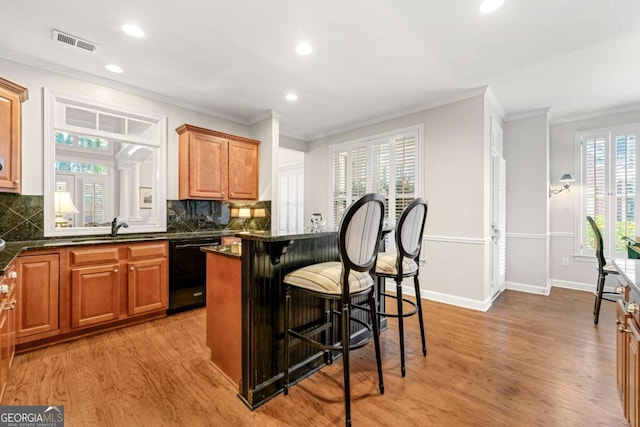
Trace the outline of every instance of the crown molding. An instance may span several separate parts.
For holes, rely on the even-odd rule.
[[[640,103],[635,103],[622,106],[592,111],[578,114],[561,116],[559,117],[552,117],[549,124],[558,124],[594,118],[609,115],[618,114],[636,111],[640,110]]]
[[[525,119],[530,118],[542,116],[546,116],[548,119],[550,108],[542,108],[540,109],[532,110],[514,114],[510,114],[505,117],[506,122]]]
[[[485,96],[489,102],[494,108],[498,113],[503,120],[505,120],[506,114],[505,110],[501,103],[500,103],[493,90],[487,84],[485,92]]]

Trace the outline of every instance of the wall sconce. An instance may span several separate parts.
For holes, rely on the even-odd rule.
[[[67,228],[69,221],[61,216],[65,213],[78,213],[78,211],[73,203],[70,192],[59,191],[55,191],[55,228]]]
[[[553,194],[557,194],[561,192],[566,190],[568,193],[570,190],[571,184],[575,182],[575,180],[571,173],[567,173],[562,175],[560,179],[560,183],[562,183],[562,186],[555,189],[549,188],[549,199],[552,195]]]

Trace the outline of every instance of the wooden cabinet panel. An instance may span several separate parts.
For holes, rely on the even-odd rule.
[[[27,99],[28,94],[27,89],[0,77],[0,192],[21,193],[21,103]]]
[[[119,302],[119,271],[118,264],[88,267],[73,268],[71,274],[71,324],[72,328],[84,327],[118,319],[120,313]]]
[[[164,242],[162,243],[151,243],[139,244],[135,246],[129,246],[127,249],[127,259],[130,260],[141,259],[153,257],[158,257],[167,258],[168,245]]]
[[[228,181],[228,172],[226,158],[227,143],[225,139],[198,134],[190,134],[189,169],[189,193],[192,197],[213,198],[223,199],[227,193]]]
[[[240,199],[244,200],[257,199],[258,195],[258,183],[259,141],[184,124],[176,130],[179,135],[179,199],[196,199],[217,200]]]
[[[242,262],[240,258],[233,258],[218,254],[207,252],[207,300],[206,307],[207,315],[206,342],[211,351],[211,361],[237,386],[241,380],[242,370],[242,298],[241,294],[242,282]]]
[[[59,329],[59,257],[56,253],[49,255],[34,255],[18,257],[16,262],[17,280],[17,292],[16,296],[17,302],[17,337],[24,337],[40,333],[53,331]]]
[[[128,315],[134,315],[144,313],[160,309],[166,309],[168,305],[167,264],[166,258],[141,261],[128,262]]]
[[[627,338],[624,332],[626,317],[624,302],[621,300],[616,303],[616,325],[618,329],[618,333],[616,335],[616,380],[617,388],[620,399],[623,404],[625,415],[628,414],[627,401],[626,403],[627,373],[627,344],[626,342]]]
[[[638,400],[638,386],[640,386],[640,370],[638,364],[640,361],[640,333],[633,320],[629,319],[626,324],[626,367],[627,371],[626,386],[626,401],[625,408],[627,408],[626,415],[629,422],[630,426],[638,426],[640,421],[640,408]]]
[[[229,141],[228,150],[229,162],[228,160],[229,180],[228,188],[229,194],[229,199],[252,200],[258,198],[258,153],[258,144],[250,143],[239,141]]]

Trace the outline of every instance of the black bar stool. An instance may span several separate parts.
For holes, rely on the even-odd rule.
[[[599,322],[599,316],[602,300],[605,299],[615,301],[622,296],[614,292],[604,292],[604,288],[606,276],[610,274],[615,275],[619,274],[613,265],[606,263],[603,252],[603,241],[601,233],[597,224],[591,216],[586,217],[594,232],[595,248],[595,253],[598,263],[598,280],[595,295],[596,299],[595,300],[593,313],[594,317],[594,323],[596,326]],[[615,294],[614,298],[605,298],[604,294]]]
[[[408,205],[401,214],[395,232],[397,253],[380,253],[377,260],[376,271],[380,293],[383,297],[395,298],[397,302],[397,314],[389,313],[378,313],[381,315],[398,318],[402,378],[406,375],[405,364],[404,335],[404,318],[418,313],[423,352],[424,357],[427,353],[419,282],[419,256],[421,251],[422,239],[428,208],[427,202],[421,198],[417,198]],[[416,302],[403,298],[402,293],[402,284],[403,278],[413,277],[415,289]],[[386,293],[384,285],[386,278],[393,278],[396,283],[396,295]],[[413,307],[408,313],[403,310],[403,303],[407,303]]]
[[[347,427],[351,425],[350,396],[349,351],[361,347],[374,338],[380,393],[384,394],[379,337],[378,323],[375,300],[374,272],[384,216],[384,199],[382,195],[370,193],[363,196],[354,202],[343,215],[338,232],[338,242],[340,262],[326,262],[303,267],[288,274],[285,278],[285,334],[284,393],[288,395],[290,363],[290,353],[291,337],[328,352],[329,360],[331,359],[331,351],[341,351],[343,356],[345,419]],[[291,293],[292,289],[326,299],[330,301],[330,330],[333,330],[333,317],[337,315],[340,319],[342,342],[338,344],[331,342],[327,344],[311,338],[321,332],[315,329],[305,334],[291,329]],[[371,323],[369,324],[351,316],[352,298],[367,295],[371,311]],[[360,324],[370,332],[366,339],[355,344],[350,342],[350,320]],[[333,310],[333,301],[340,301],[341,311]]]

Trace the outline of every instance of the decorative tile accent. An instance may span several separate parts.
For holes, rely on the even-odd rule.
[[[248,223],[248,228],[255,230],[270,230],[271,224],[271,201],[245,202],[234,202],[187,200],[167,200],[167,232],[171,233],[217,231],[227,230],[240,231],[242,227],[242,220],[230,217],[230,211],[232,207],[247,207],[264,209],[266,214],[265,218],[251,218]]]
[[[44,231],[43,227],[44,215],[44,196],[33,196],[19,195],[8,193],[0,193],[0,237],[6,241],[40,240],[44,238]]]

